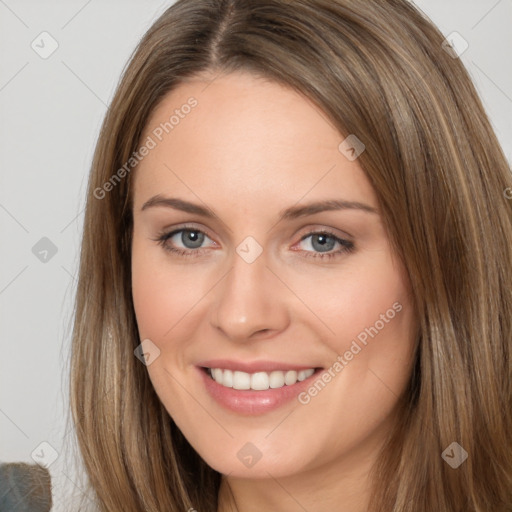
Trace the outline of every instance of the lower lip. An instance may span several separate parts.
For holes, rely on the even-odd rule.
[[[298,381],[292,385],[285,385],[280,388],[259,391],[251,390],[238,390],[226,387],[218,383],[206,372],[204,368],[198,368],[208,393],[222,406],[230,410],[240,414],[253,415],[258,415],[275,410],[294,399],[309,386],[312,380],[316,378],[321,369],[317,369],[311,376],[302,381]]]

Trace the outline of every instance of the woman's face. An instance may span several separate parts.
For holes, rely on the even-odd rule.
[[[134,172],[133,297],[141,342],[149,355],[147,369],[157,395],[190,443],[211,467],[224,474],[252,478],[288,476],[322,467],[352,468],[370,463],[391,426],[398,398],[407,386],[412,367],[415,326],[406,273],[394,256],[379,211],[376,196],[356,157],[361,145],[353,152],[339,145],[344,139],[316,106],[292,90],[241,72],[220,77],[211,83],[197,79],[183,84],[168,95],[154,112],[142,139],[142,161]]]

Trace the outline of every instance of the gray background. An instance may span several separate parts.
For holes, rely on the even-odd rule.
[[[0,397],[0,460],[34,462],[30,455],[34,450],[48,458],[54,452],[46,445],[39,447],[41,442],[49,443],[59,457],[50,466],[54,488],[54,510],[69,510],[71,495],[78,495],[83,484],[74,468],[73,434],[67,425],[67,381],[71,317],[87,174],[101,123],[124,65],[142,34],[172,1],[112,1],[88,0],[56,1],[0,0],[0,145],[1,149],[0,220],[2,239],[0,246],[0,338],[1,348]],[[415,3],[436,23],[446,36],[456,30],[470,44],[461,57],[473,77],[510,163],[512,155],[512,0],[435,1],[419,0]],[[30,46],[34,40],[40,52],[49,51],[51,42],[48,36],[37,37],[46,30],[58,44],[57,50],[45,60]]]

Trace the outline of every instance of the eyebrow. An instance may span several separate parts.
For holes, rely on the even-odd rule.
[[[378,214],[377,209],[364,203],[353,201],[349,201],[338,199],[313,202],[305,205],[289,207],[279,213],[279,220],[291,220],[325,211],[344,210],[357,210],[369,213]],[[215,218],[217,217],[212,210],[201,205],[176,198],[166,197],[159,195],[155,195],[143,204],[141,211],[154,207],[167,207],[202,216],[206,218]]]

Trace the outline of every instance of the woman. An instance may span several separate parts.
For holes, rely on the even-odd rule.
[[[92,167],[84,228],[73,344],[71,401],[78,439],[88,476],[100,510],[142,511],[323,510],[398,512],[413,511],[506,511],[512,506],[511,396],[512,204],[506,193],[512,185],[510,170],[467,73],[438,30],[406,1],[303,0],[293,1],[179,0],[160,17],[141,41],[124,74],[102,128]]]

